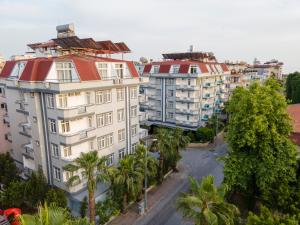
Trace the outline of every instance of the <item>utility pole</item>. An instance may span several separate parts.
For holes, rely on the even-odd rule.
[[[144,209],[146,212],[147,208],[147,185],[148,187],[147,180],[147,158],[148,152],[148,148],[146,145],[145,150],[145,160],[144,175]]]

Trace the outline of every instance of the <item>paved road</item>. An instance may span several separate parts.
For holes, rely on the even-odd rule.
[[[192,176],[198,179],[202,177],[210,174],[214,176],[216,184],[220,184],[223,179],[223,167],[222,163],[216,160],[220,156],[224,155],[226,152],[227,146],[228,145],[224,144],[218,147],[217,147],[215,151],[197,150],[187,150],[182,153],[182,158],[181,162],[186,172],[185,174],[186,176],[185,182],[178,186],[179,187],[174,187],[174,191],[168,198],[164,199],[155,207],[151,210],[145,218],[137,223],[137,225],[192,225],[191,221],[183,220],[180,214],[176,210],[174,206],[175,201],[178,195],[182,192],[187,191],[189,186],[187,176]]]

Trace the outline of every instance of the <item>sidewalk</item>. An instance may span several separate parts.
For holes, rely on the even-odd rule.
[[[183,167],[182,168],[179,164],[179,172],[177,173],[172,173],[161,185],[154,188],[148,192],[148,212],[157,204],[158,204],[165,198],[169,195],[172,194],[175,188],[182,185],[184,180],[186,180],[186,175],[185,175]],[[145,216],[143,215],[139,215],[138,212],[137,208],[137,204],[135,203],[129,210],[125,215],[121,214],[108,224],[111,225],[131,225],[135,224],[138,220],[143,218]]]

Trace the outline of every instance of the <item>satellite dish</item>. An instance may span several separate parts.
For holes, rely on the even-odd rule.
[[[140,60],[141,63],[146,64],[148,63],[148,59],[144,57],[141,57]]]

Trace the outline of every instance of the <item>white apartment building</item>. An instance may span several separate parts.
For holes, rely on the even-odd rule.
[[[194,130],[201,126],[204,126],[208,119],[215,113],[219,113],[228,97],[226,85],[229,74],[226,64],[218,63],[212,53],[191,52],[179,53],[163,54],[164,60],[157,62],[152,62],[144,66],[143,77],[149,77],[149,83],[141,86],[141,93],[147,97],[147,101],[141,104],[141,111],[145,111],[148,115],[149,125],[153,124],[174,127],[176,126],[185,129],[190,129]]]
[[[1,130],[1,133],[7,134],[11,142],[12,156],[26,175],[41,168],[48,179],[49,184],[65,190],[70,195],[70,206],[74,211],[77,206],[75,201],[81,201],[86,192],[86,181],[79,171],[80,183],[68,188],[65,183],[72,174],[63,170],[64,166],[70,163],[82,153],[97,150],[100,156],[108,156],[107,165],[115,165],[126,155],[134,152],[140,138],[139,117],[139,85],[144,82],[147,78],[140,78],[132,62],[110,58],[108,54],[129,52],[125,43],[117,44],[110,41],[102,42],[96,42],[92,39],[80,39],[75,36],[68,36],[55,39],[48,42],[29,45],[33,50],[39,54],[46,51],[47,57],[40,56],[30,59],[8,61],[0,75],[0,84],[2,96],[0,100],[6,103],[4,111],[7,107],[6,119],[10,124],[9,130]],[[101,198],[104,191],[104,187],[100,185],[95,195]],[[54,53],[51,57],[48,52]]]

